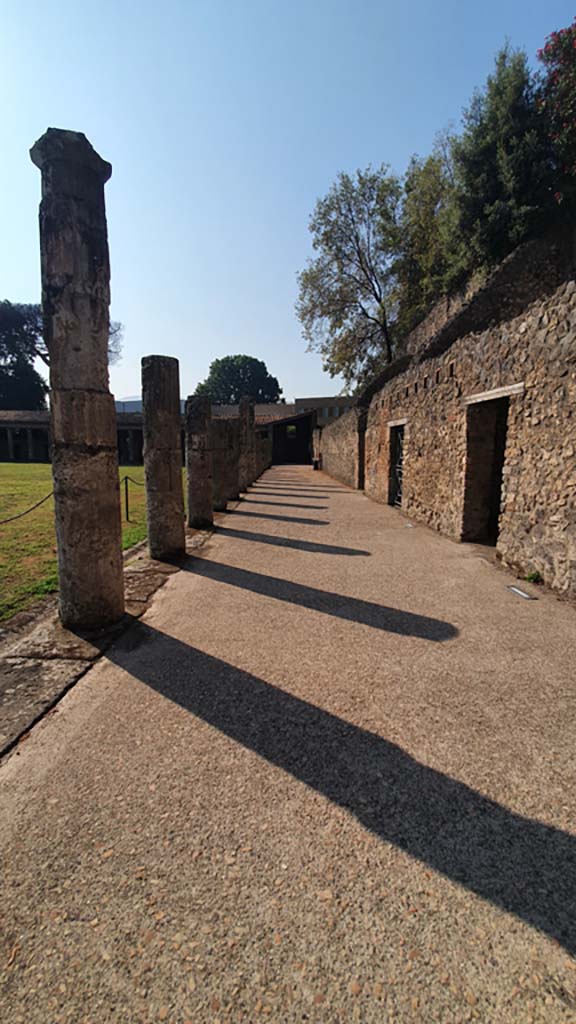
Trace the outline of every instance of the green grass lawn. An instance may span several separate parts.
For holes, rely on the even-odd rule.
[[[7,619],[39,598],[58,589],[54,520],[54,505],[51,497],[48,501],[25,517],[0,527],[0,621]],[[0,521],[29,508],[52,490],[51,466],[44,464],[0,463]],[[145,495],[144,487],[129,483],[130,522],[126,522],[124,507],[124,483],[121,487],[123,540],[123,549],[128,548],[146,536]],[[144,473],[142,466],[120,467],[120,479],[126,475],[143,483]]]

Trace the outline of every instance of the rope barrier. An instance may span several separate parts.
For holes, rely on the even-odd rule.
[[[6,525],[23,517],[32,512],[43,504],[54,495],[54,491],[52,491],[25,511],[0,521],[0,526]],[[126,515],[127,521],[129,518],[129,511],[127,487],[128,481],[138,486],[145,487],[144,481],[138,481],[126,474],[122,479],[121,483],[125,484],[125,495]]]
[[[25,516],[39,507],[51,497],[52,497],[54,492],[52,491],[42,499],[25,511],[1,521],[0,522],[0,526],[4,525],[19,519]]]
[[[130,522],[130,515],[129,494],[128,481],[138,486],[144,487],[145,483],[141,481],[138,481],[126,474],[122,479],[120,483],[124,485],[124,498],[125,518],[127,522]]]

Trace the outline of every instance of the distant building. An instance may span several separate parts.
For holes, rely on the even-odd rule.
[[[116,412],[122,414],[142,413],[142,399],[136,399],[116,400],[115,403]],[[181,399],[180,404],[182,414],[184,414],[185,400]]]
[[[312,398],[291,403],[255,404],[255,421],[261,439],[270,437],[276,462],[306,462],[310,460],[312,432],[318,419],[319,425],[328,423],[344,412],[351,400],[338,398]],[[0,411],[0,462],[50,462],[50,414],[48,410],[38,411]],[[118,457],[120,465],[141,465],[143,460],[142,400],[116,401]],[[213,418],[237,418],[239,410],[238,405],[212,405]],[[180,404],[184,412],[184,401]]]
[[[255,416],[257,420],[268,422],[274,419],[283,419],[306,412],[316,411],[318,425],[323,426],[333,421],[350,409],[355,401],[349,396],[316,397],[296,398],[293,403],[277,403],[255,404]],[[142,413],[142,402],[138,398],[115,402],[116,412],[121,414]],[[238,416],[238,405],[213,405],[213,416],[220,418]],[[181,400],[181,409],[184,413],[184,400]]]
[[[349,396],[339,396],[337,397],[316,397],[296,398],[294,403],[296,413],[315,411],[317,415],[317,422],[320,427],[324,426],[332,422],[351,408],[355,401]]]
[[[50,462],[49,450],[50,444],[49,432],[50,414],[47,410],[35,411],[8,411],[0,410],[0,462]]]
[[[263,404],[255,403],[255,419],[257,423],[269,423],[275,420],[285,419],[296,414],[296,408],[294,404],[278,403],[269,403]],[[212,405],[212,416],[215,418],[234,418],[238,416],[239,412],[239,405]]]

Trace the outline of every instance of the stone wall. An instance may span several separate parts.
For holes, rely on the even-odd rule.
[[[266,470],[272,465],[272,428],[268,427],[260,428],[256,427],[255,450],[255,463],[256,479]]]
[[[395,425],[404,425],[404,448],[401,510],[456,540],[473,538],[483,512],[476,493],[487,485],[494,456],[493,434],[497,400],[506,425],[496,551],[504,562],[524,575],[538,572],[546,583],[564,595],[576,596],[576,290],[572,238],[564,236],[522,248],[499,269],[500,279],[479,292],[435,333],[426,348],[419,332],[417,351],[389,370],[379,389],[362,396],[367,410],[364,492],[375,500],[387,503],[391,497],[391,435]],[[322,436],[323,466],[332,476],[351,484],[359,445],[350,413],[336,424],[324,429]]]
[[[321,437],[319,442],[322,460],[322,469],[336,479],[352,487],[362,486],[361,467],[359,456],[360,440],[359,423],[362,413],[357,408],[353,408],[330,425],[322,428]]]

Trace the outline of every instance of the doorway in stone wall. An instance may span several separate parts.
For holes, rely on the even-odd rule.
[[[495,545],[498,537],[502,495],[502,484],[508,420],[509,399],[506,397],[474,403],[467,406],[466,441],[466,464],[462,540]]]
[[[401,507],[402,503],[403,479],[404,445],[404,425],[398,425],[390,427],[390,452],[389,489],[388,504],[393,506]]]

